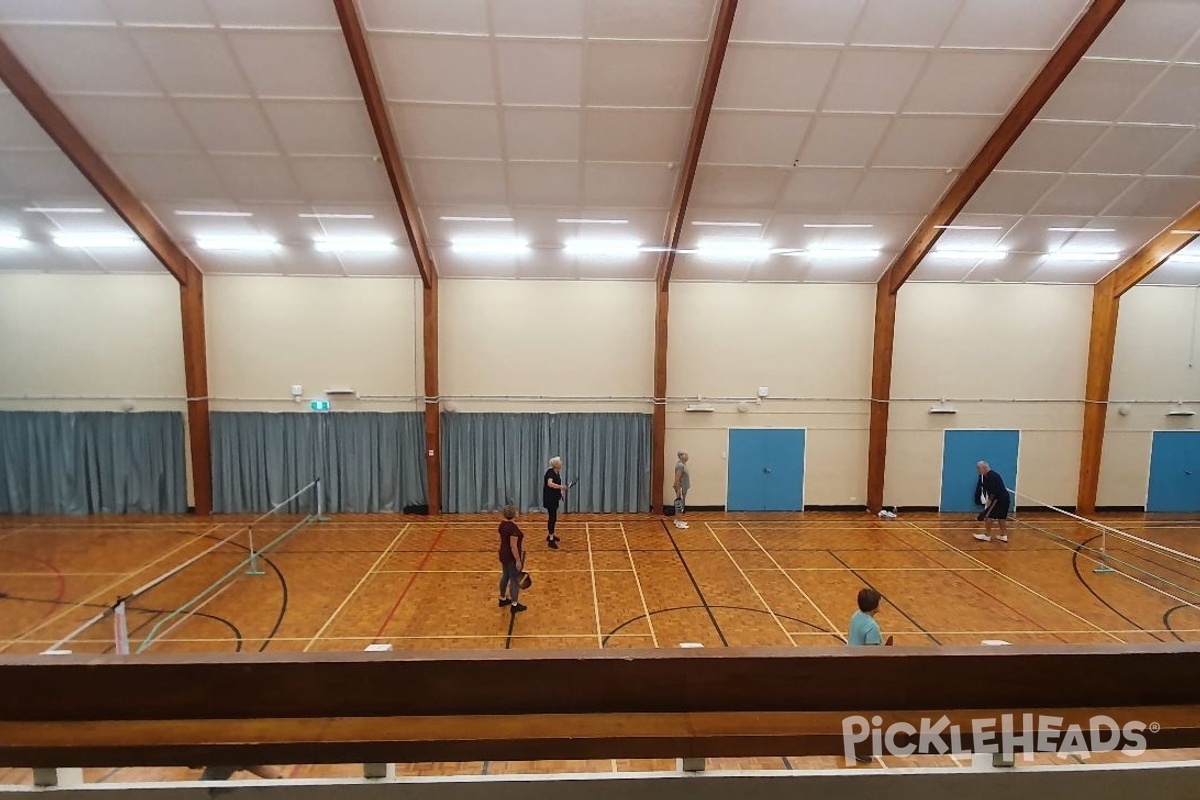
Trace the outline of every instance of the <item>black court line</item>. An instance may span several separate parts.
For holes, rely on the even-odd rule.
[[[714,627],[723,646],[728,648],[729,644],[706,598],[668,527],[666,526],[665,521],[660,520],[663,529],[668,537],[700,600]]]
[[[695,605],[689,605],[658,609],[629,619],[609,631],[602,640],[602,645],[607,643],[610,638],[616,635],[626,627],[648,617],[680,611],[708,609],[739,611],[772,616],[776,618],[795,622],[806,626],[818,632],[827,634],[834,637],[839,645],[844,643],[839,636],[825,628],[803,619],[782,614],[766,609],[719,605],[715,606]]]
[[[1099,602],[1122,619],[1141,631],[1149,635],[1159,642],[1166,641],[1161,638],[1120,611],[1114,605],[1103,598],[1088,582],[1084,577],[1079,565],[1079,558],[1083,549],[1102,536],[1102,534],[1098,534],[1080,543],[1073,549],[1072,560],[1072,567],[1075,575],[1080,584]]]
[[[893,608],[894,608],[906,619],[912,624],[916,626],[920,631],[931,639],[939,646],[943,644],[940,640],[891,598],[880,592]],[[861,581],[867,586],[878,591],[874,585],[864,577],[856,570],[852,568],[832,550],[826,550],[830,555],[849,572]]]

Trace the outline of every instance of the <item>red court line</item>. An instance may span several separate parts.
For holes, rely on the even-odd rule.
[[[445,524],[441,529],[427,550],[424,557],[398,597],[393,607],[381,626],[375,638],[377,640],[382,637],[384,632],[394,617],[401,603],[422,570],[428,562],[438,543],[449,528],[449,524]]]
[[[52,571],[57,581],[57,593],[53,602],[47,606],[46,614],[35,625],[41,624],[59,609],[65,595],[65,577],[55,564],[43,558],[10,550],[3,550],[4,553],[39,563]]]

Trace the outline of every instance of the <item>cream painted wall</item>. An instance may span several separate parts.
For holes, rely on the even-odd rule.
[[[410,398],[423,391],[420,336],[421,296],[417,279],[208,276],[205,282],[205,295],[210,393],[214,410],[263,410],[286,411],[306,408],[309,398],[323,397],[325,388],[354,388],[360,396],[390,396],[396,399],[374,401],[332,397],[335,410],[409,410],[423,406]],[[291,385],[301,384],[305,403],[298,405],[291,400]]]
[[[653,332],[655,289],[653,282],[468,280],[445,279],[440,282],[441,394],[460,411],[618,410],[648,412],[653,388]],[[616,403],[604,398],[641,398]],[[515,396],[546,399],[503,400]],[[580,398],[578,402],[564,402],[564,398]]]
[[[0,396],[0,408],[40,410],[120,410],[130,402],[139,410],[183,410],[184,380],[178,283],[169,275],[95,275],[20,273],[0,276]],[[65,399],[37,401],[17,398],[48,395]]]
[[[1192,410],[1200,410],[1200,290],[1190,287],[1138,286],[1121,298],[1098,498],[1098,506],[1143,506],[1146,501],[1149,477],[1152,431],[1157,430],[1200,429],[1196,417],[1166,417],[1166,413],[1177,400],[1190,401]]]
[[[1049,503],[1074,505],[1077,486],[1084,388],[1092,290],[1089,286],[909,283],[900,291],[897,314],[885,504],[937,506],[940,500],[941,458],[945,428],[1020,429],[1019,492]],[[929,406],[943,397],[960,411],[955,415],[930,415]]]
[[[727,493],[728,429],[736,427],[806,428],[806,505],[834,505],[864,502],[874,286],[866,285],[716,284],[681,282],[672,286],[670,302],[670,344],[668,354],[668,392],[675,400],[668,405],[667,423],[668,473],[674,463],[673,456],[680,448],[689,452],[693,486],[688,503],[695,505],[724,505]],[[717,410],[711,414],[685,413],[686,398],[723,398],[711,402]],[[747,412],[738,412],[736,398],[753,399],[759,386],[767,386],[771,394],[763,404],[752,403]],[[671,496],[669,474],[663,481],[664,496]]]

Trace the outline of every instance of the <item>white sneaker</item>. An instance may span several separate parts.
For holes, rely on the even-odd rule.
[[[979,541],[984,542],[990,542],[991,538],[987,535],[983,533],[976,533],[973,538]]]
[[[680,523],[680,527],[684,529],[689,529],[690,527],[689,523],[685,521],[681,521]]]
[[[686,527],[686,523],[685,523],[678,519],[676,519],[673,524],[677,528],[682,528]]]
[[[998,535],[996,538],[999,542],[1008,544],[1009,540],[1008,535]]]

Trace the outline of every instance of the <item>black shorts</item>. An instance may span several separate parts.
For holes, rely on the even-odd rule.
[[[1006,500],[998,500],[992,505],[991,510],[987,512],[986,517],[992,519],[1006,519],[1009,513],[1010,503]]]

